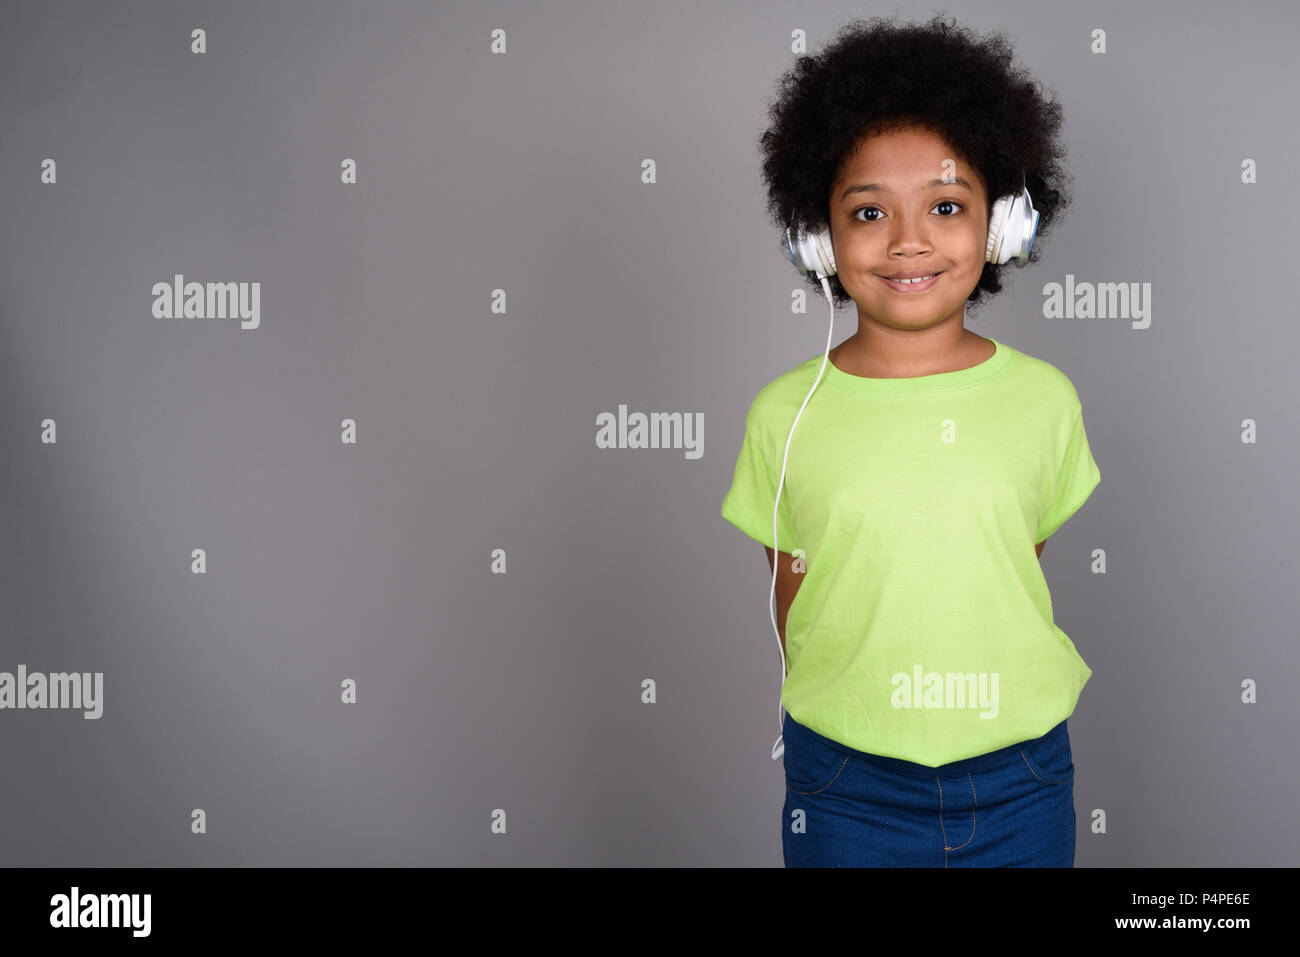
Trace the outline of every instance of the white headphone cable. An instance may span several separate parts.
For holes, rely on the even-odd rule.
[[[786,444],[773,512],[773,577],[769,600],[769,610],[781,657],[782,665],[781,685],[783,690],[786,673],[784,648],[777,623],[774,603],[777,574],[781,560],[777,537],[779,499],[783,485],[790,444],[795,426],[822,377],[828,360],[834,325],[835,309],[827,277],[819,277],[830,309],[830,319],[826,349],[818,376],[795,417]],[[771,759],[776,760],[784,754],[783,732],[785,709],[779,697],[779,727],[781,731],[773,746]]]

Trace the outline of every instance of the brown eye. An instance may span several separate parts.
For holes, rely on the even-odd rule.
[[[880,217],[863,219],[859,218],[858,214],[870,211],[881,212],[878,207],[872,206],[868,206],[855,209],[851,215],[855,220],[862,222],[876,222]],[[956,201],[948,200],[943,200],[933,208],[937,209],[942,206],[955,207],[954,212],[942,215],[941,218],[951,218],[957,211],[965,208],[964,205]]]

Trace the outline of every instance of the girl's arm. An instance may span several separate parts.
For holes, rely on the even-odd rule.
[[[780,552],[780,566],[776,571],[776,615],[783,653],[785,648],[786,616],[805,575],[792,570],[795,559],[790,553]],[[773,570],[774,550],[764,545],[770,575]]]

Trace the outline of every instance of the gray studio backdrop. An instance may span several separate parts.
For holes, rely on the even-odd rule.
[[[797,29],[815,52],[849,18],[893,12],[924,21],[936,8],[847,3],[280,3],[5,3],[1,8],[0,484],[4,528],[2,671],[102,673],[101,717],[70,709],[0,709],[0,863],[12,865],[779,865],[784,779],[768,751],[777,732],[780,659],[766,609],[770,577],[760,548],[719,517],[751,399],[766,381],[825,348],[826,306],[791,316],[790,292],[801,284],[764,214],[755,143]],[[1010,30],[1020,59],[1065,103],[1074,204],[1039,265],[1016,274],[969,326],[1056,365],[1076,383],[1103,481],[1043,554],[1057,619],[1095,672],[1072,718],[1080,866],[1295,865],[1297,400],[1295,129],[1297,9],[1291,3],[1090,5],[1011,2],[948,6],[966,27]],[[596,417],[620,409],[700,415],[704,451],[598,447]],[[1150,319],[1043,318],[1044,285],[1068,280],[1146,287]],[[155,285],[182,282],[258,284],[257,319],[157,317]],[[855,315],[839,312],[835,342],[855,331]]]

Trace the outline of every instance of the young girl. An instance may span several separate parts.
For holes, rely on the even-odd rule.
[[[818,57],[803,57],[784,78],[762,146],[770,212],[789,233],[797,266],[801,237],[821,233],[820,269],[799,269],[836,304],[856,304],[857,334],[766,384],[754,399],[723,516],[765,547],[777,599],[778,638],[789,667],[782,686],[784,763],[783,853],[786,866],[1074,866],[1074,771],[1066,722],[1092,672],[1055,620],[1039,558],[1046,540],[1080,507],[1099,483],[1075,388],[1055,366],[964,328],[966,306],[1000,290],[1003,263],[1026,264],[1034,235],[1045,233],[1067,205],[1060,145],[1061,110],[1014,67],[1005,38],[977,39],[937,17],[925,26],[854,20]]]

